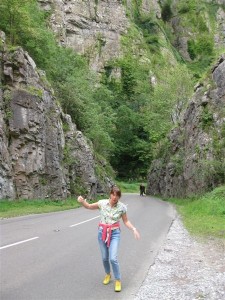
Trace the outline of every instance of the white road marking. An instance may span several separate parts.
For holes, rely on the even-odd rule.
[[[101,216],[99,216],[92,218],[78,223],[68,226],[70,227],[74,227],[82,224],[93,220],[100,217]]]
[[[35,237],[21,241],[11,244],[0,247],[0,250],[3,249],[18,245],[23,243],[31,241],[40,238],[38,237]]]
[[[0,250],[3,249],[18,245],[23,243],[31,241],[40,238],[38,237],[35,237],[21,241],[11,244],[0,247]],[[100,217],[101,216],[96,216],[98,217],[94,217],[90,219],[77,223],[69,226],[70,227],[74,227],[85,223],[91,221]]]

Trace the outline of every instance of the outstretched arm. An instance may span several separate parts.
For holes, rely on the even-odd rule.
[[[140,239],[140,235],[138,231],[132,224],[128,219],[127,215],[126,213],[122,215],[122,219],[126,227],[127,227],[132,230],[133,230],[135,239]]]
[[[82,204],[82,206],[88,209],[95,210],[93,209],[97,209],[99,208],[98,203],[94,203],[90,204],[87,202],[86,203],[86,199],[85,199],[81,196],[79,196],[77,200]]]

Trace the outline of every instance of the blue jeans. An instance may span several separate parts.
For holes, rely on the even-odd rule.
[[[103,265],[105,270],[105,273],[108,274],[110,273],[110,262],[111,264],[114,276],[116,280],[120,280],[121,279],[119,263],[118,262],[118,250],[120,239],[120,229],[117,229],[113,230],[112,229],[110,246],[108,248],[106,243],[102,240],[102,231],[103,231],[102,227],[99,227],[98,232],[98,239],[101,252],[102,256]]]

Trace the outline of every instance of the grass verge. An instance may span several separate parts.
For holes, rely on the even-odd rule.
[[[139,193],[140,190],[139,189],[141,183],[139,182],[131,182],[121,181],[117,180],[116,183],[121,190],[122,193]],[[145,186],[147,185],[144,182]]]
[[[183,223],[191,234],[203,236],[213,236],[225,239],[225,186],[221,186],[206,194],[201,196],[183,199],[170,198],[164,200],[175,204],[177,211],[181,214]],[[25,200],[7,201],[9,200],[0,201],[0,218],[7,218],[31,214],[44,213],[60,211],[81,207],[76,198],[69,198],[71,199],[52,201],[54,200]],[[116,183],[121,189],[123,193],[139,193],[139,182],[133,182],[117,181]],[[97,198],[105,198],[106,196]]]
[[[80,207],[80,204],[78,203],[76,198],[71,198],[64,200],[0,200],[0,218],[7,218],[26,215],[33,214],[46,213],[66,210]],[[122,193],[135,193],[135,192],[139,193],[139,185],[141,184],[136,182],[130,183],[122,181],[118,181],[117,184],[121,189]],[[96,200],[100,199],[107,198],[107,194],[102,196],[98,196]],[[94,202],[94,200],[90,202]]]
[[[60,211],[76,208],[80,206],[76,199],[72,199],[63,200],[59,200],[55,201],[51,200],[17,200],[11,201],[5,200],[0,202],[0,217],[3,218],[8,218],[12,217],[25,215],[32,214],[44,213]]]
[[[206,194],[199,197],[195,197],[183,199],[177,199],[173,198],[167,199],[163,199],[169,202],[174,203],[178,211],[182,215],[182,220],[189,232],[195,235],[204,236],[214,236],[220,238],[225,238],[225,186],[221,186]]]

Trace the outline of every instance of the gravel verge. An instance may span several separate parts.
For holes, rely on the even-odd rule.
[[[188,300],[202,299],[213,300],[225,300],[225,239],[217,239],[213,238],[205,240],[192,237],[184,227],[179,216],[174,221],[169,231],[165,242],[159,251],[154,263],[150,268],[147,275],[134,299],[137,300]]]

